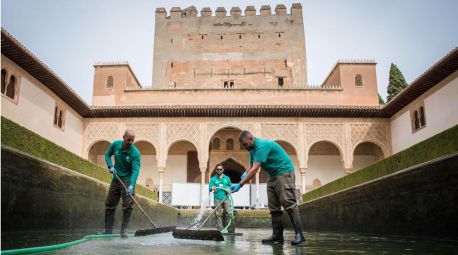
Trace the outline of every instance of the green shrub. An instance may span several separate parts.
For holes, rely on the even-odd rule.
[[[302,201],[305,202],[360,184],[379,178],[384,176],[407,168],[436,158],[453,153],[458,151],[458,125],[455,126],[419,143],[393,155],[366,167],[356,172],[336,180],[316,189],[302,195]]]
[[[107,169],[101,167],[87,160],[82,158],[75,154],[52,142],[6,118],[2,117],[1,120],[1,144],[5,145],[51,162],[107,183],[110,183],[112,178]],[[151,199],[157,201],[156,193],[147,189],[143,186],[136,184],[136,193],[142,195]]]

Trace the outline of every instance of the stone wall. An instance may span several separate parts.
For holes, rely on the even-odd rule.
[[[2,146],[1,196],[2,208],[2,232],[26,230],[67,229],[82,229],[86,228],[99,229],[104,228],[104,203],[108,188],[108,184],[59,166]],[[136,198],[147,213],[159,226],[167,226],[176,224],[177,209],[162,205],[137,194]],[[131,219],[130,230],[151,228],[150,224],[135,205],[134,212]],[[115,231],[119,230],[122,212],[119,205],[117,209]]]
[[[458,152],[451,155],[433,160],[355,187],[320,198],[300,205],[300,210],[303,224],[306,230],[369,232],[380,234],[411,235],[458,239],[458,213]]]

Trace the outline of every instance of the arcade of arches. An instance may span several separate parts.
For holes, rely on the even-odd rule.
[[[130,128],[136,131],[136,145],[142,156],[142,168],[137,182],[160,193],[165,192],[171,192],[173,183],[208,183],[213,174],[216,164],[222,163],[225,169],[225,174],[229,176],[233,182],[238,182],[242,173],[249,168],[249,153],[241,147],[238,141],[238,135],[241,130],[249,130],[256,136],[277,141],[285,150],[292,160],[295,168],[297,192],[304,193],[360,169],[389,155],[391,150],[388,138],[389,134],[387,122],[381,121],[368,120],[356,123],[329,123],[285,123],[257,124],[260,122],[226,124],[218,123],[190,121],[170,124],[166,123],[134,124],[139,120],[134,120],[128,125],[124,123],[105,123],[101,121],[94,120],[86,126],[85,154],[92,162],[105,166],[103,155],[111,141],[121,139],[123,130]],[[267,182],[267,175],[262,171],[252,180],[252,184]]]

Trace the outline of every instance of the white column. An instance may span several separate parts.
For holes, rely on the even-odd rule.
[[[200,167],[201,175],[201,184],[200,201],[199,199],[201,206],[203,201],[204,200],[205,194],[205,177],[206,169],[208,168],[204,167]]]
[[[256,186],[256,197],[255,208],[259,208],[260,206],[260,197],[259,192],[260,194],[259,181],[259,177],[261,169],[260,171],[259,169],[255,176]]]
[[[306,172],[306,168],[300,168],[301,180],[301,194],[304,194],[306,191],[306,180],[305,176]]]
[[[162,167],[158,167],[159,177],[159,203],[162,203],[162,199],[163,195],[162,196],[163,190],[163,177],[164,169],[166,168]]]

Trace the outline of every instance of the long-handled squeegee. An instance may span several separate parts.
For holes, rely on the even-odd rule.
[[[220,241],[224,241],[224,238],[222,232],[218,230],[200,230],[200,229],[222,204],[227,198],[231,198],[229,193],[215,208],[199,226],[196,230],[191,230],[190,228],[194,226],[201,222],[201,221],[198,222],[185,229],[175,229],[172,233],[174,238],[181,239],[205,240]]]
[[[157,226],[153,221],[146,213],[140,205],[132,195],[127,192],[127,188],[124,183],[116,173],[114,173],[114,174],[118,180],[123,186],[125,190],[130,196],[143,214],[146,217],[153,227],[152,229],[146,229],[138,230],[135,232],[135,236],[144,236],[154,234],[169,232],[175,230],[176,226],[157,227]]]

